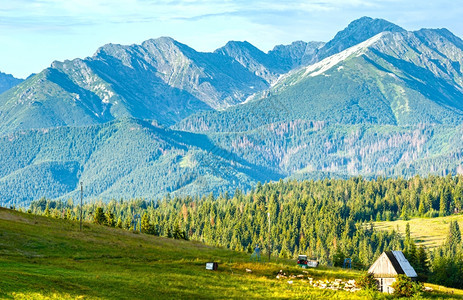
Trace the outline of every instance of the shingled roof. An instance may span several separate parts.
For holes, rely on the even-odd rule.
[[[410,264],[401,251],[384,251],[380,256],[373,264],[369,269],[368,272],[373,274],[376,277],[388,278],[389,277],[394,277],[399,274],[404,274],[409,277],[417,277],[417,273]]]
[[[397,274],[405,274],[405,273],[400,264],[394,255],[392,251],[386,251],[384,252],[390,261],[395,270],[396,270]]]

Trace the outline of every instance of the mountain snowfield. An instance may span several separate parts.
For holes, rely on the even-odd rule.
[[[85,182],[85,199],[142,198],[155,199],[168,193],[199,195],[226,192],[233,193],[237,188],[248,189],[257,183],[272,180],[359,176],[405,176],[456,173],[461,171],[463,143],[463,41],[445,29],[424,29],[411,32],[384,20],[364,17],[351,23],[328,42],[295,42],[289,45],[281,45],[266,53],[247,42],[231,42],[211,53],[199,52],[170,38],[164,37],[129,46],[109,44],[99,48],[92,57],[55,62],[50,67],[22,82],[18,82],[0,95],[0,202],[4,205],[25,205],[41,197],[65,199],[78,197],[79,181]]]
[[[324,73],[347,59],[352,56],[360,56],[364,54],[370,46],[379,41],[384,33],[380,33],[375,36],[365,41],[351,47],[339,53],[333,55],[326,58],[321,61],[291,72],[280,77],[279,80],[272,85],[273,89],[278,89],[279,83],[284,85],[286,81],[290,81],[290,85],[295,85],[299,81],[303,79],[308,76],[312,77],[324,74]],[[338,71],[342,70],[344,67],[339,65]],[[296,81],[290,79],[294,77]]]
[[[414,32],[384,32],[376,35],[359,44],[346,49],[317,63],[290,72],[284,75],[268,90],[253,97],[248,106],[238,106],[224,112],[197,114],[180,122],[177,128],[195,131],[243,131],[265,125],[267,119],[276,122],[302,119],[347,124],[382,124],[397,125],[440,124],[457,125],[461,124],[463,115],[462,74],[462,48],[461,40],[445,30],[431,30],[427,29]],[[232,118],[241,119],[250,118],[249,111],[253,112],[254,122],[226,122]]]

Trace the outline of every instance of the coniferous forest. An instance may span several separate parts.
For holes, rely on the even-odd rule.
[[[307,281],[327,282],[330,276],[350,277],[347,284],[364,289],[357,296],[373,298],[387,286],[379,276],[398,276],[392,288],[397,296],[419,296],[429,292],[406,266],[388,256],[395,270],[386,274],[367,274],[367,270],[384,251],[401,250],[416,271],[420,281],[460,289],[463,298],[463,245],[461,233],[463,201],[463,39],[444,28],[410,31],[386,20],[362,17],[338,32],[327,43],[298,41],[263,51],[246,41],[231,41],[217,49],[195,49],[169,37],[151,38],[138,29],[137,39],[146,39],[138,44],[123,45],[112,43],[100,46],[92,56],[53,62],[49,67],[22,80],[0,72],[0,271],[0,298],[164,298],[242,298],[342,298],[352,291],[335,279],[337,286],[316,286],[333,289],[306,294]],[[270,31],[269,16],[280,16],[298,26],[271,29],[287,38],[306,36],[297,17],[313,11],[335,13],[360,11],[391,15],[397,20],[417,12],[408,4],[394,12],[395,5],[365,4],[278,4],[262,1],[220,4],[176,3],[170,15],[166,2],[149,7],[136,0],[113,16],[110,9],[101,14],[94,9],[63,7],[36,0],[42,11],[68,18],[19,12],[20,4],[0,11],[14,11],[10,28],[20,38],[23,27],[53,38],[45,41],[58,41],[54,32],[65,32],[84,22],[96,26],[89,41],[98,42],[97,30],[106,41],[113,39],[103,28],[117,28],[117,38],[126,30],[131,38],[139,19],[142,26],[175,23],[168,32],[174,32],[183,23],[196,31],[188,35],[187,42],[207,48],[225,38],[231,28],[234,38],[240,38],[240,28],[252,39],[252,32]],[[296,257],[302,254],[323,266],[297,275]],[[203,267],[217,254],[222,269],[211,272]],[[436,226],[434,240],[427,245],[429,235],[416,232]],[[231,22],[217,26],[211,21],[226,15]],[[322,38],[338,21],[313,35]],[[266,34],[259,34],[258,44],[270,45]],[[437,287],[428,297],[435,298],[446,292]],[[87,39],[89,26],[79,26],[87,30],[74,36]],[[71,14],[91,11],[95,19]],[[199,20],[207,33],[192,25]],[[234,285],[228,285],[229,274],[234,275]],[[415,28],[422,26],[416,21],[408,23]],[[86,44],[74,38],[73,45]],[[352,272],[335,268],[354,268]],[[451,11],[449,4],[439,6]],[[107,288],[93,293],[100,286]]]
[[[463,287],[461,280],[463,263],[461,233],[457,223],[451,223],[446,242],[437,249],[430,251],[421,246],[417,247],[411,238],[409,224],[404,236],[394,230],[390,232],[377,231],[371,222],[401,219],[406,220],[412,217],[425,217],[430,218],[460,213],[462,204],[463,176],[432,177],[422,178],[417,176],[407,180],[400,178],[367,180],[360,177],[348,179],[329,179],[314,181],[281,181],[273,183],[259,184],[248,193],[237,190],[232,196],[226,193],[216,197],[212,195],[200,197],[196,196],[173,197],[167,196],[157,201],[139,199],[86,202],[83,207],[84,220],[114,227],[140,231],[147,234],[200,241],[210,245],[251,253],[257,244],[268,255],[269,244],[271,255],[283,258],[295,258],[299,254],[305,254],[325,265],[342,266],[345,258],[351,258],[353,268],[366,270],[384,250],[402,250],[422,279],[454,287]],[[66,201],[53,201],[43,198],[32,203],[28,212],[59,218],[78,219],[80,207],[70,199]]]

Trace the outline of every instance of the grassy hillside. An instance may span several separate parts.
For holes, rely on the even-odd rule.
[[[86,299],[105,298],[109,299],[184,298],[288,298],[297,298],[303,295],[332,296],[336,293],[307,288],[307,284],[296,282],[291,285],[284,281],[275,280],[275,275],[280,269],[297,274],[302,274],[300,269],[295,268],[292,261],[267,264],[249,262],[249,255],[241,253],[206,246],[197,242],[183,241],[156,237],[84,223],[84,231],[80,233],[78,223],[35,216],[8,210],[0,209],[0,269],[3,277],[0,283],[0,298],[53,298],[77,298]],[[310,276],[317,278],[357,278],[359,273],[322,269],[311,272]],[[217,272],[205,271],[205,263],[209,261],[219,261],[219,268]],[[354,297],[348,293],[341,292],[339,298]],[[253,273],[246,273],[245,268],[251,269]]]
[[[430,249],[434,248],[442,244],[448,235],[450,222],[454,220],[458,220],[460,227],[463,226],[463,215],[456,215],[452,216],[433,218],[415,218],[408,221],[399,220],[393,221],[375,222],[374,225],[376,229],[388,231],[393,229],[398,230],[401,234],[405,234],[405,228],[407,221],[410,225],[410,232],[411,236],[417,243],[417,245],[423,245]]]
[[[363,291],[356,293],[323,290],[309,286],[307,280],[293,279],[293,284],[288,283],[288,279],[278,280],[274,277],[281,268],[288,274],[299,274],[316,279],[335,278],[351,279],[358,278],[359,272],[325,268],[309,270],[309,274],[303,274],[301,269],[294,267],[294,262],[281,260],[271,263],[251,263],[247,254],[210,247],[195,242],[167,239],[89,224],[84,224],[84,231],[80,233],[78,223],[35,216],[0,208],[0,268],[3,277],[0,283],[0,298],[31,299],[134,299],[159,298],[166,299],[193,298],[198,299],[214,298],[320,298],[351,299],[380,297],[380,294],[370,295]],[[205,263],[213,260],[219,262],[219,270],[215,272],[205,270]],[[453,298],[462,295],[461,291],[453,290]],[[247,273],[246,268],[251,269],[253,273]],[[443,293],[438,296],[451,297]]]

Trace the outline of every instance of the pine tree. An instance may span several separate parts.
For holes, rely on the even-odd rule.
[[[408,257],[406,257],[408,261],[409,261],[412,266],[416,266],[417,264],[418,259],[417,258],[417,249],[415,243],[412,241],[408,247]]]
[[[145,212],[142,217],[141,222],[141,232],[146,233],[150,233],[150,220],[149,215]]]
[[[457,245],[460,245],[461,243],[461,233],[458,222],[457,220],[454,220],[454,226],[453,228],[454,232],[453,237],[454,235],[454,240]]]
[[[454,195],[454,200],[455,212],[459,214],[462,209],[462,197],[463,199],[462,191],[460,186],[459,184],[455,190]]]
[[[404,204],[404,205],[402,209],[402,213],[401,215],[402,219],[406,221],[410,219],[409,215],[409,211],[408,204]]]
[[[332,261],[333,262],[333,266],[338,267],[342,267],[344,263],[345,256],[343,252],[341,251],[340,247],[337,247],[333,256]]]
[[[44,214],[46,217],[50,217],[50,214],[49,203],[47,203]]]
[[[286,245],[286,243],[284,243],[282,249],[280,251],[279,257],[282,258],[290,258],[290,254],[288,249]]]
[[[72,219],[72,214],[70,209],[68,208],[66,212],[66,218],[70,220]]]
[[[458,222],[456,220],[451,222],[449,226],[449,231],[446,243],[447,250],[450,251],[451,254],[455,254],[460,247],[461,243],[461,233],[460,231]]]
[[[119,215],[117,222],[115,226],[117,228],[122,228],[123,226],[122,219]]]
[[[445,216],[449,214],[449,206],[451,198],[451,195],[449,189],[446,187],[442,190],[440,198],[439,213],[440,216]]]
[[[410,225],[407,221],[405,229],[405,242],[406,244],[410,244],[411,240],[410,231]]]
[[[105,215],[106,221],[105,220],[105,225],[112,227],[116,226],[115,225],[115,217],[113,213],[112,213],[110,209],[108,209]]]
[[[188,240],[189,238],[187,233],[186,230],[183,230],[181,233],[181,238],[185,240]],[[238,246],[233,250],[239,251],[242,251],[242,249],[240,245],[236,245]]]
[[[175,225],[173,232],[173,234],[172,234],[174,239],[182,239],[183,237],[182,238],[182,233],[180,229],[180,227],[178,221]]]
[[[421,199],[419,203],[419,205],[418,212],[419,216],[424,216],[425,212],[425,208],[424,201]]]
[[[428,192],[429,193],[425,193],[424,198],[424,202],[426,210],[429,211],[433,210],[434,208],[433,204],[434,202],[433,196]]]
[[[429,273],[428,257],[426,252],[424,246],[421,245],[418,249],[417,251],[416,260],[416,272],[418,273],[425,274]]]
[[[132,227],[132,218],[130,216],[126,216],[124,224],[124,229],[130,230]]]
[[[247,252],[247,253],[252,254],[253,251],[251,243],[249,245],[248,243]]]
[[[102,225],[106,223],[106,217],[103,211],[103,208],[99,207],[97,207],[95,211],[94,218],[94,223]]]

